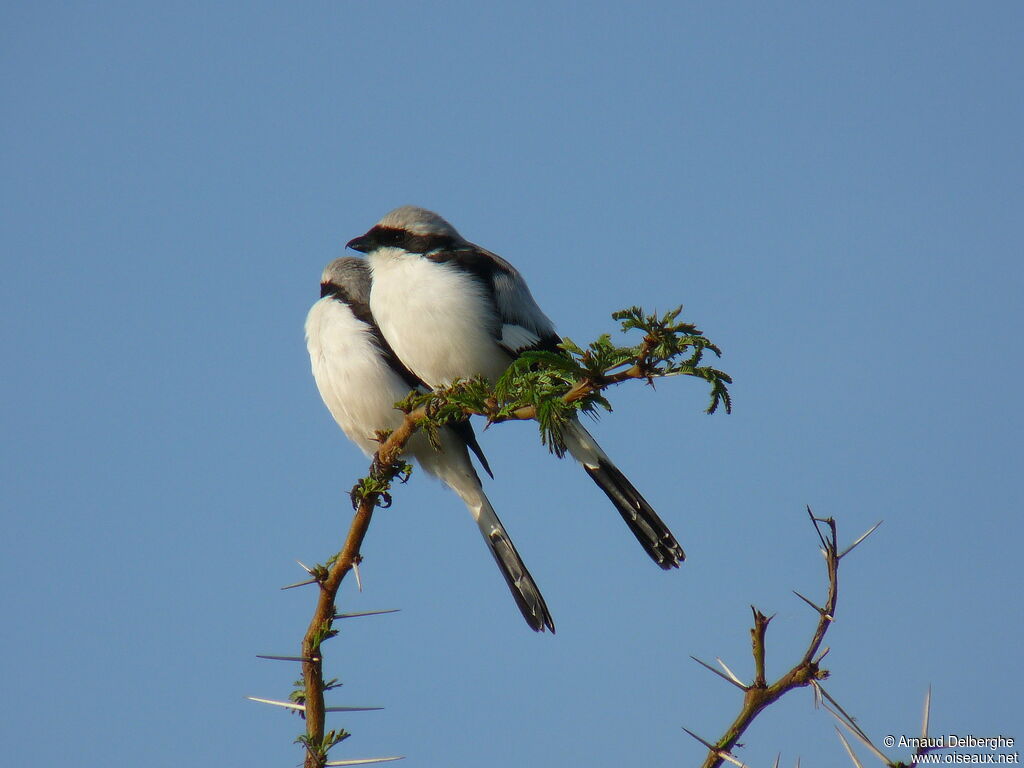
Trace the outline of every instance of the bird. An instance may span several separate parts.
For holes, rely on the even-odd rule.
[[[375,435],[381,430],[394,430],[402,424],[405,415],[394,406],[414,389],[426,390],[422,382],[402,365],[375,323],[369,305],[371,273],[364,259],[347,256],[331,261],[321,274],[321,298],[312,305],[305,323],[305,336],[314,379],[325,405],[346,436],[369,457],[380,447]],[[487,497],[468,454],[472,450],[489,476],[492,472],[467,420],[442,427],[438,433],[440,449],[436,450],[422,431],[415,432],[406,445],[402,456],[414,459],[425,472],[440,479],[462,499],[475,521],[526,622],[534,631],[556,630],[545,600]]]
[[[369,303],[382,334],[403,364],[433,389],[448,385],[457,379],[481,375],[494,383],[517,357],[527,350],[544,350],[563,354],[553,323],[538,306],[521,274],[508,261],[462,237],[456,229],[437,213],[415,206],[402,206],[388,213],[364,234],[349,241],[347,247],[365,254],[373,276]],[[567,450],[607,496],[651,559],[663,569],[677,568],[685,558],[685,552],[658,514],[573,414],[563,432]]]

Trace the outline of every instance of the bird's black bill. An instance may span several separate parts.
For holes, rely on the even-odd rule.
[[[346,245],[346,247],[362,253],[367,253],[372,249],[373,245],[371,237],[367,234],[355,238],[349,241]]]

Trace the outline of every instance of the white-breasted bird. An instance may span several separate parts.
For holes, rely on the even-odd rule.
[[[348,438],[369,457],[380,447],[374,436],[378,430],[395,430],[405,417],[393,404],[424,384],[400,363],[374,322],[369,305],[371,274],[364,260],[352,257],[333,260],[324,270],[321,281],[321,298],[312,307],[305,322],[305,334],[314,379],[325,405]],[[468,422],[461,422],[439,429],[441,451],[433,449],[424,433],[416,432],[406,445],[403,456],[414,459],[426,473],[438,477],[461,498],[473,516],[527,623],[536,631],[554,630],[554,623],[542,595],[485,494],[467,451],[472,450],[490,475],[490,470]]]
[[[536,349],[556,351],[560,340],[551,321],[539,308],[519,272],[500,257],[464,239],[451,224],[436,213],[411,205],[392,210],[365,234],[350,241],[346,246],[366,254],[373,274],[370,307],[384,337],[405,366],[433,388],[449,384],[455,379],[480,375],[495,382],[520,352]],[[650,557],[663,569],[676,568],[685,557],[684,551],[664,522],[575,417],[563,431],[567,449],[606,494]]]

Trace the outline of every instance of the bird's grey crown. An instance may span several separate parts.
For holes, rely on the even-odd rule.
[[[392,229],[403,230],[415,235],[426,236],[443,236],[462,241],[463,239],[456,229],[446,220],[436,213],[416,206],[403,206],[393,210],[387,214],[378,222],[377,226]]]
[[[349,303],[361,306],[369,306],[371,279],[369,268],[365,261],[356,257],[342,257],[334,260],[326,266],[321,277],[322,295],[329,293],[338,295]]]

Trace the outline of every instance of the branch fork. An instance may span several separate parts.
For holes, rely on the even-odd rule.
[[[873,532],[881,523],[875,525],[840,553],[838,546],[836,524],[834,518],[816,518],[808,506],[807,513],[819,539],[825,558],[828,581],[828,592],[824,606],[818,606],[800,593],[794,593],[817,612],[818,618],[814,632],[800,660],[774,682],[769,684],[766,673],[766,631],[772,619],[752,605],[753,626],[750,630],[752,655],[754,662],[754,680],[747,686],[729,672],[730,676],[723,675],[706,663],[696,659],[700,664],[744,691],[743,703],[739,714],[720,739],[712,745],[697,737],[709,749],[702,768],[717,768],[726,762],[741,765],[732,753],[742,735],[762,710],[790,691],[800,687],[813,686],[817,699],[823,696],[837,706],[820,685],[820,681],[828,678],[829,672],[819,666],[829,649],[820,650],[825,636],[834,619],[838,598],[838,574],[840,561]],[[845,718],[852,725],[852,718]]]

